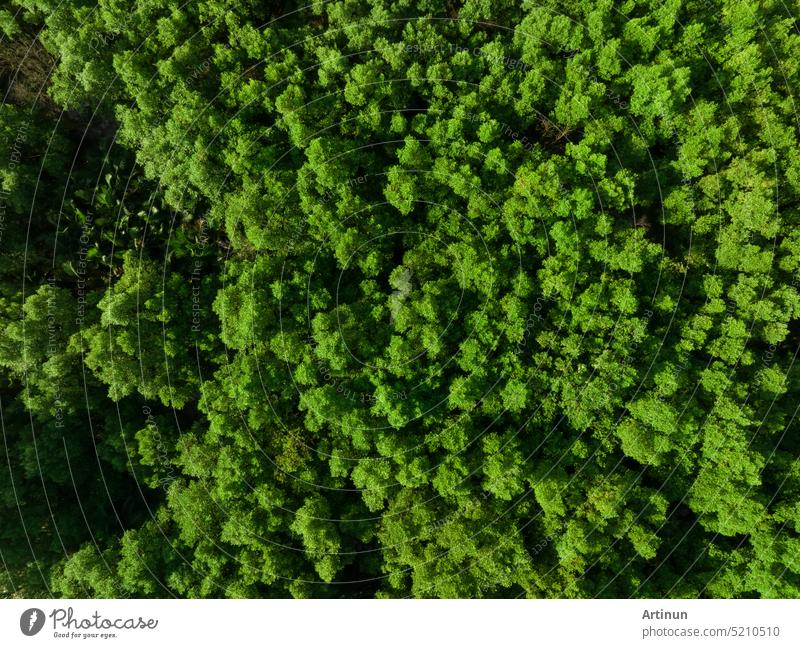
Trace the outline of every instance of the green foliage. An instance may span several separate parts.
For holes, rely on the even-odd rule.
[[[800,597],[800,455],[793,398],[800,386],[794,361],[800,340],[800,167],[794,98],[800,84],[800,48],[795,19],[781,3],[731,0],[533,3],[358,0],[315,3],[301,9],[256,0],[176,2],[14,0],[0,15],[3,37],[32,39],[57,62],[40,101],[18,91],[0,110],[0,330],[0,398],[9,471],[0,475],[0,555],[8,573],[0,592],[8,595],[240,597]],[[2,58],[0,76],[10,89],[17,78]],[[38,76],[17,60],[27,86]]]

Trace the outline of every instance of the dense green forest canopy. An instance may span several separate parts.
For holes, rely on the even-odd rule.
[[[5,0],[0,9],[0,543],[0,595],[85,597],[800,597],[800,378],[800,155],[796,98],[800,83],[800,6],[796,0],[351,0],[292,4],[262,0]]]

